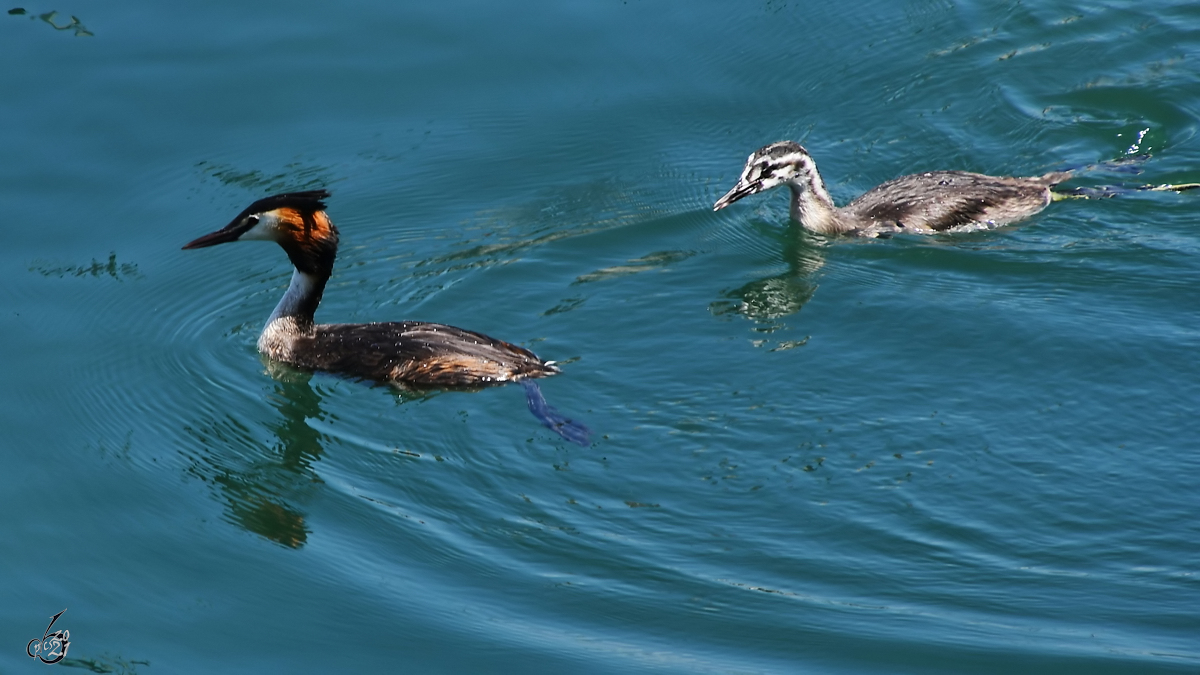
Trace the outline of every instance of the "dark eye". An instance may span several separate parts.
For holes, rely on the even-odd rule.
[[[251,215],[246,217],[245,221],[247,225],[252,226],[256,225],[260,219],[258,215]]]

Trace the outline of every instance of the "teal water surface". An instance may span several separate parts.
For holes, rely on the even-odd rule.
[[[0,673],[72,666],[95,672],[739,673],[1183,673],[1200,671],[1199,329],[1200,196],[1152,191],[1106,200],[1064,200],[1019,226],[952,236],[862,241],[817,237],[788,222],[786,197],[772,192],[711,212],[754,148],[787,137],[806,144],[839,203],[899,174],[943,168],[1021,175],[1147,154],[1138,174],[1094,170],[1071,185],[1200,182],[1200,9],[1190,2],[994,3],[922,0],[844,5],[794,2],[448,3],[125,3],[25,6],[1,15],[0,192],[5,217],[0,259],[5,386],[0,391]],[[334,322],[412,319],[447,322],[528,346],[565,369],[541,384],[549,403],[595,430],[588,448],[565,442],[528,415],[520,386],[414,397],[262,361],[254,340],[291,275],[285,255],[266,243],[180,251],[266,193],[326,187],[343,246],[317,319]],[[24,651],[63,607],[55,627],[71,631],[68,658],[46,667]]]

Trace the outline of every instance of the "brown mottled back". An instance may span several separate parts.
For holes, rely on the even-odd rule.
[[[310,335],[298,336],[294,348],[296,365],[350,376],[379,383],[399,385],[445,387],[478,386],[552,375],[560,371],[554,365],[543,361],[529,350],[479,333],[441,324],[418,322],[387,322],[385,323],[316,325]]]
[[[959,171],[941,171],[903,176],[877,186],[841,209],[844,215],[852,219],[869,221],[876,227],[894,226],[898,229],[944,231],[975,224],[998,226],[1019,220],[1042,210],[1051,200],[1050,187],[1069,178],[1069,173],[1061,172],[1026,178],[998,177]]]

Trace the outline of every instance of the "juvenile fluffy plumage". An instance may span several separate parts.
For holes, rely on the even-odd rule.
[[[750,155],[738,183],[714,204],[714,210],[719,210],[744,197],[785,184],[791,191],[791,216],[809,230],[824,234],[852,234],[862,236],[878,236],[898,232],[926,234],[956,230],[995,227],[1018,221],[1042,210],[1052,201],[1051,187],[1070,178],[1070,172],[1055,172],[1033,177],[998,177],[960,171],[940,171],[902,176],[877,186],[843,207],[835,206],[810,154],[796,142],[784,141],[766,146]]]

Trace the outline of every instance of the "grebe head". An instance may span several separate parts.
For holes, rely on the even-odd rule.
[[[297,269],[308,274],[328,274],[332,267],[338,244],[338,232],[326,214],[324,200],[331,195],[326,189],[278,194],[258,200],[242,211],[225,227],[196,239],[183,246],[184,250],[207,247],[229,242],[255,240],[275,241],[284,249]]]
[[[816,172],[811,157],[803,147],[793,141],[782,141],[765,146],[750,155],[737,184],[714,204],[713,211],[719,210],[745,197],[788,183],[804,187],[809,175]]]

